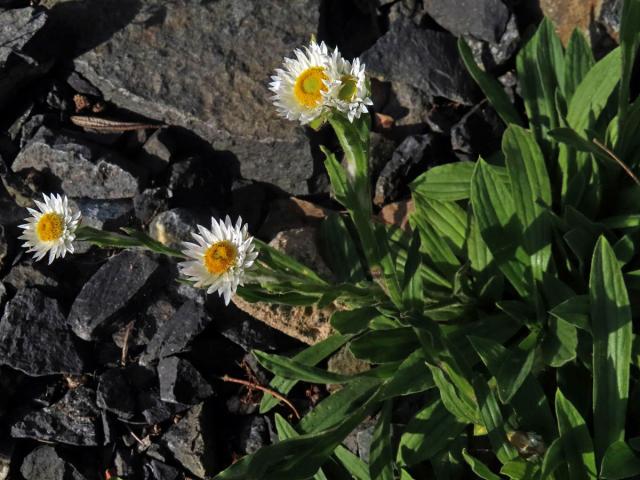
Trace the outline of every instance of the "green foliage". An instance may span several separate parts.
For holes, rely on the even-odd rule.
[[[576,31],[564,49],[547,19],[516,56],[522,103],[513,104],[495,79],[476,64],[464,40],[458,44],[463,63],[506,125],[500,152],[475,162],[461,162],[433,167],[410,183],[415,207],[407,232],[373,223],[368,166],[368,117],[351,123],[337,113],[329,119],[346,157],[341,164],[335,152],[323,151],[335,199],[345,207],[345,216],[331,215],[321,227],[322,250],[334,275],[330,280],[262,244],[255,279],[241,291],[244,298],[297,305],[337,305],[331,320],[336,334],[290,358],[255,351],[261,365],[275,374],[270,387],[286,395],[298,381],[342,385],[293,426],[277,415],[276,425],[281,441],[240,460],[215,478],[290,479],[325,478],[332,470],[357,479],[467,478],[535,480],[554,479],[619,479],[640,475],[637,435],[639,342],[633,333],[633,320],[639,314],[640,266],[640,188],[633,178],[640,166],[640,100],[632,101],[630,85],[631,70],[640,42],[640,0],[625,0],[619,47],[596,62],[583,35]],[[340,445],[347,435],[367,417],[376,418],[368,466]],[[353,376],[325,371],[321,362],[343,345],[356,357],[371,363],[371,369]],[[420,406],[408,421],[393,409],[407,397]],[[278,400],[267,395],[260,406],[263,413],[277,406]]]

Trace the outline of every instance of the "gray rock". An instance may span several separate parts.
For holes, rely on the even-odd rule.
[[[428,154],[435,150],[435,140],[433,135],[427,134],[407,137],[396,149],[391,159],[383,168],[375,184],[374,203],[378,205],[384,205],[399,198],[403,194],[403,190],[411,179],[423,171],[426,163],[440,160]]]
[[[11,53],[20,53],[23,48],[44,25],[48,16],[42,11],[36,12],[35,8],[27,7],[27,8],[8,10],[0,10],[0,68],[4,65]]]
[[[406,83],[430,95],[446,98],[457,103],[470,105],[477,95],[477,88],[459,58],[455,37],[448,33],[422,29],[409,20],[399,19],[391,25],[389,31],[384,35],[367,51],[361,57],[371,75],[378,77],[380,80]]]
[[[123,251],[112,258],[99,269],[84,286],[72,305],[69,315],[69,322],[74,332],[81,338],[87,340],[93,339],[103,331],[112,328],[127,308],[137,303],[151,285],[153,275],[159,270],[159,263],[148,255],[142,252],[134,251]]]
[[[132,419],[135,415],[136,411],[135,393],[130,383],[125,369],[115,368],[106,371],[100,375],[96,392],[96,402],[99,407],[107,410],[118,416],[118,418],[126,420]]]
[[[4,226],[0,223],[0,271],[1,271],[4,265],[4,260],[7,255],[8,251],[8,247],[7,240],[5,234],[5,230]]]
[[[208,141],[218,150],[228,150],[239,159],[241,176],[275,184],[285,190],[295,193],[307,193],[306,181],[312,174],[312,159],[306,138],[294,124],[277,118],[267,87],[272,70],[280,65],[283,57],[308,41],[310,35],[316,32],[319,20],[320,0],[292,0],[284,8],[279,0],[221,0],[214,2],[166,2],[162,0],[142,0],[133,19],[127,17],[125,27],[117,31],[103,43],[87,39],[86,44],[100,45],[75,58],[76,69],[102,91],[106,99],[120,106],[171,125],[177,125],[193,131]],[[92,18],[110,18],[114,24],[132,13],[111,6],[109,2],[90,4]]]
[[[179,471],[173,467],[154,459],[152,459],[148,464],[147,468],[150,470],[154,480],[178,480],[179,476]]]
[[[13,453],[15,446],[15,441],[7,436],[0,440],[0,480],[8,480],[11,468],[11,461]]]
[[[197,224],[204,225],[208,228],[210,223],[210,219],[203,215],[184,208],[176,208],[160,213],[154,217],[149,226],[149,235],[156,240],[167,246],[178,249],[182,249],[182,242],[187,241],[194,241],[192,233],[197,233]]]
[[[139,360],[142,365],[147,365],[156,359],[167,357],[181,352],[185,350],[190,342],[200,333],[211,320],[204,310],[203,306],[191,301],[187,301],[177,311],[170,321],[164,323],[151,340],[146,350]]]
[[[34,265],[26,264],[19,264],[14,266],[4,278],[3,282],[17,290],[34,287],[47,293],[56,293],[59,287],[59,282],[54,278]]]
[[[0,363],[22,371],[29,375],[36,376],[56,374],[81,374],[84,369],[84,363],[78,352],[76,341],[56,301],[46,297],[36,289],[19,290],[15,297],[7,304],[4,315],[0,321]]]
[[[137,159],[137,163],[141,165],[153,175],[161,174],[169,165],[171,158],[171,152],[168,146],[167,132],[166,129],[157,129],[147,140],[143,146],[142,150]]]
[[[253,454],[261,448],[269,443],[270,439],[270,431],[268,421],[262,416],[252,415],[247,417],[243,420],[238,432],[238,447],[239,451],[246,455]]]
[[[213,444],[214,439],[212,434],[213,420],[204,404],[200,404],[190,409],[184,417],[176,424],[170,427],[160,440],[161,444],[167,448],[178,462],[198,478],[204,478],[212,473],[215,466],[215,452]]]
[[[227,192],[227,186],[229,182],[229,171],[215,159],[196,156],[171,164],[167,186],[172,191],[174,203],[199,206],[220,205],[225,199]]]
[[[486,70],[491,70],[506,63],[517,51],[520,41],[520,36],[515,15],[511,15],[507,24],[504,32],[498,41],[494,42],[489,42],[482,40],[478,40],[471,36],[466,36],[465,38],[473,53],[476,63],[482,64]]]
[[[486,102],[482,102],[473,108],[461,118],[457,124],[451,129],[451,140],[452,148],[458,157],[464,160],[476,161],[479,155],[488,156],[500,149],[502,136],[505,126],[492,107]]]
[[[505,31],[511,14],[505,4],[500,0],[424,0],[424,7],[427,13],[441,26],[456,36],[470,35],[477,39],[497,44]]]
[[[102,230],[118,231],[122,227],[131,225],[131,222],[134,215],[133,203],[131,199],[105,200],[95,200],[87,198],[78,198],[76,199],[70,199],[70,203],[76,210],[81,212],[83,225]],[[85,253],[91,248],[91,244],[87,242],[78,242],[74,244],[76,253]]]
[[[64,461],[58,454],[54,447],[50,446],[40,446],[29,453],[24,459],[20,469],[22,476],[27,480],[85,480],[84,476],[78,472],[74,466]]]
[[[17,156],[12,166],[15,172],[32,169],[50,176],[52,181],[59,183],[61,189],[70,197],[86,197],[96,199],[113,199],[130,198],[136,195],[139,188],[139,168],[113,152],[66,135],[57,135],[43,126],[35,136]]]
[[[174,356],[172,357],[164,358],[160,360],[157,367],[160,389],[160,397],[162,401],[167,402],[195,405],[213,394],[211,386],[207,383],[199,372],[186,360]]]
[[[0,282],[0,308],[3,304],[3,302],[6,295],[6,288],[2,282]]]
[[[146,189],[135,197],[133,201],[135,214],[138,219],[145,225],[149,223],[154,216],[169,209],[169,200],[172,196],[172,192],[166,188],[162,187],[155,188],[150,188]]]
[[[11,435],[15,438],[30,438],[42,441],[55,442],[81,446],[100,446],[100,428],[101,422],[100,413],[95,404],[93,392],[84,386],[80,386],[72,390],[69,390],[62,399],[50,406],[34,412],[28,413],[11,425]]]

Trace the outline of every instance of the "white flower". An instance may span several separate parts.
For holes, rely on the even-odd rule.
[[[72,210],[68,204],[67,196],[54,195],[48,196],[44,193],[43,198],[44,202],[35,201],[39,211],[29,207],[30,217],[26,219],[27,223],[19,226],[25,231],[19,238],[25,240],[24,247],[29,247],[28,252],[35,252],[35,259],[40,260],[49,252],[49,265],[55,259],[74,252],[73,242],[76,230],[80,220],[80,213]]]
[[[275,94],[272,98],[279,114],[291,120],[296,120],[306,124],[316,119],[327,111],[325,95],[329,90],[329,83],[333,81],[329,76],[329,67],[330,57],[327,46],[323,42],[319,44],[313,42],[303,49],[294,50],[295,59],[285,57],[283,69],[276,69],[276,74],[271,77],[272,81],[269,87]]]
[[[352,122],[368,111],[367,107],[373,104],[369,94],[365,73],[365,65],[360,63],[359,58],[354,59],[353,62],[344,59],[336,48],[331,56],[329,67],[329,75],[328,90],[325,95],[327,98],[328,105],[337,109],[347,115],[348,119]]]
[[[184,242],[183,252],[189,259],[179,264],[180,271],[199,288],[207,288],[207,294],[217,291],[219,295],[224,297],[225,304],[228,305],[238,286],[243,284],[245,270],[252,266],[259,252],[254,251],[253,238],[248,235],[248,224],[242,225],[242,219],[239,217],[234,227],[228,215],[223,223],[212,218],[211,231],[198,224],[199,234],[191,234],[198,243]]]

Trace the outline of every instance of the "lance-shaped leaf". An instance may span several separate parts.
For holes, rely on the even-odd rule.
[[[394,480],[392,448],[391,443],[391,425],[392,403],[389,399],[383,405],[378,421],[374,430],[370,451],[369,459],[371,480]]]
[[[614,252],[606,238],[602,236],[596,245],[592,261],[589,288],[591,315],[591,326],[593,337],[593,402],[595,443],[597,456],[600,461],[606,450],[613,442],[624,439],[627,403],[629,392],[629,379],[631,358],[632,326],[630,306],[622,272]]]

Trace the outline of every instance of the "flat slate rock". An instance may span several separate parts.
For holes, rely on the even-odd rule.
[[[477,95],[476,86],[466,70],[459,57],[456,38],[447,32],[439,32],[420,28],[408,19],[400,19],[391,24],[389,31],[360,57],[366,65],[369,74],[384,81],[399,82],[411,85],[432,96],[442,97],[463,105],[472,105]]]
[[[189,1],[139,0],[135,12],[113,7],[113,2],[93,2],[86,6],[74,5],[77,9],[91,9],[91,18],[100,18],[101,22],[126,25],[105,38],[104,32],[86,31],[79,41],[85,52],[74,60],[76,69],[103,93],[104,97],[119,106],[165,123],[187,128],[213,144],[215,149],[229,151],[239,160],[240,172],[243,177],[272,183],[287,191],[298,194],[308,193],[307,179],[312,176],[313,166],[309,144],[301,129],[292,122],[278,118],[271,103],[268,82],[273,70],[281,65],[283,57],[307,42],[318,29],[321,0],[247,0]]]
[[[160,390],[160,397],[162,401],[167,402],[194,405],[204,400],[213,394],[212,388],[204,379],[198,370],[187,360],[173,356],[161,359],[157,367]]]
[[[11,425],[11,436],[15,438],[29,438],[41,441],[62,443],[80,446],[100,446],[100,434],[101,416],[95,404],[94,393],[83,385],[71,390],[69,390],[62,399],[50,406],[37,411],[28,413]]]
[[[76,470],[76,468],[64,461],[58,454],[54,447],[50,446],[40,446],[35,449],[25,457],[19,471],[26,480],[85,480],[85,477]]]
[[[179,422],[170,427],[160,440],[160,444],[170,451],[175,460],[197,477],[204,478],[212,474],[215,466],[215,452],[212,431],[213,427],[212,416],[203,404],[199,404],[190,409]]]
[[[70,136],[55,134],[43,126],[16,158],[12,166],[14,173],[32,169],[43,173],[59,184],[61,189],[70,197],[86,197],[98,200],[131,198],[138,194],[140,169],[115,153]]]
[[[158,262],[143,252],[126,250],[113,257],[99,269],[84,286],[76,298],[69,314],[69,321],[74,333],[83,339],[90,340],[101,334],[105,330],[113,327],[125,309],[132,305],[146,290],[150,286],[152,277],[158,270],[160,266]]]
[[[456,36],[469,35],[479,40],[495,43],[499,42],[506,29],[510,16],[507,6],[500,0],[424,0],[424,7],[427,13],[441,26]]]
[[[184,351],[192,340],[201,332],[202,332],[211,319],[205,311],[203,306],[193,301],[189,300],[182,305],[170,320],[162,324],[149,343],[146,350],[140,358],[141,365],[147,365],[158,359],[170,356]]]
[[[26,44],[42,27],[46,23],[47,16],[44,11],[36,12],[35,8],[27,7],[27,8],[4,10],[0,9],[0,67],[2,67],[12,52],[20,52]]]
[[[18,290],[14,298],[8,303],[0,323],[0,363],[22,371],[31,376],[58,374],[81,374],[84,370],[84,363],[78,351],[77,341],[67,323],[56,300],[45,297],[41,292],[35,289]]]

